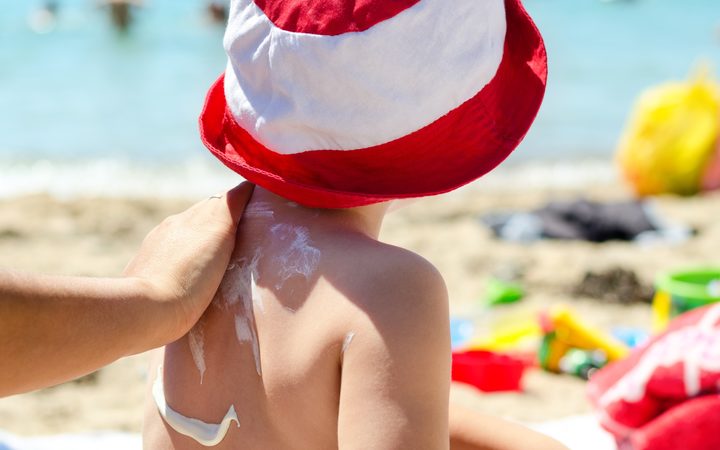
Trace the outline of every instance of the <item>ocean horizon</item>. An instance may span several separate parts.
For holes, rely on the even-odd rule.
[[[107,189],[124,192],[170,191],[181,190],[188,175],[201,182],[184,193],[194,195],[238,179],[205,151],[199,138],[197,120],[207,88],[224,71],[225,61],[222,45],[223,26],[211,23],[204,13],[205,1],[152,0],[136,11],[134,23],[126,34],[112,28],[106,11],[91,0],[59,0],[57,22],[39,27],[34,13],[42,2],[0,0],[0,197],[21,192],[48,191],[105,191],[104,185],[123,177],[128,187]],[[506,164],[536,167],[540,164],[561,164],[570,161],[610,161],[634,99],[647,87],[667,81],[685,79],[702,61],[720,71],[720,8],[715,0],[690,0],[686,3],[669,0],[525,0],[525,4],[544,35],[548,49],[550,74],[546,99],[534,127]],[[157,184],[150,180],[164,177],[169,181]]]

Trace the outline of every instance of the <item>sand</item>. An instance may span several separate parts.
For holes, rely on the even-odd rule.
[[[416,201],[389,215],[382,236],[385,241],[414,250],[435,264],[444,275],[450,292],[452,315],[473,318],[481,328],[505,317],[530,317],[540,309],[560,302],[572,306],[586,321],[606,330],[619,324],[649,329],[650,307],[646,304],[621,305],[572,295],[573,287],[582,280],[587,271],[602,271],[618,266],[635,272],[644,284],[651,285],[655,276],[662,271],[690,265],[720,264],[720,223],[717,219],[720,203],[720,194],[687,198],[664,197],[656,200],[659,210],[669,219],[697,228],[699,235],[681,244],[643,247],[627,242],[597,243],[548,241],[525,244],[499,242],[477,218],[492,211],[536,208],[553,199],[568,199],[580,196],[600,200],[620,200],[629,198],[629,193],[614,184],[579,188],[502,188],[495,186],[462,190],[447,196]],[[0,200],[0,267],[58,274],[101,276],[119,275],[147,232],[164,217],[188,206],[191,200],[97,198],[58,200],[46,194]],[[28,435],[99,430],[139,431],[141,427],[147,355],[139,355],[113,363],[88,379],[0,400],[0,430]],[[571,376],[550,374],[534,369],[526,373],[523,393],[484,394],[468,386],[453,387],[452,400],[476,409],[524,421],[542,421],[591,412],[584,394],[585,382]],[[522,282],[529,294],[518,304],[490,309],[481,308],[485,285],[490,275],[509,270],[522,274]]]

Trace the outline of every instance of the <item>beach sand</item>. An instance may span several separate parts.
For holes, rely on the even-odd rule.
[[[388,216],[382,237],[385,241],[413,250],[434,263],[444,275],[450,292],[452,314],[476,319],[481,330],[503,317],[530,317],[543,307],[560,303],[569,304],[585,321],[607,330],[619,324],[650,329],[650,307],[646,304],[621,305],[593,299],[577,298],[571,292],[588,271],[602,271],[616,267],[633,270],[644,284],[650,285],[659,272],[679,267],[720,263],[720,221],[716,220],[720,205],[720,194],[689,198],[661,197],[656,204],[666,218],[697,228],[697,236],[681,244],[642,247],[632,243],[618,242],[603,244],[550,241],[522,244],[497,241],[479,219],[483,213],[540,207],[550,200],[583,197],[600,200],[621,200],[629,198],[629,193],[615,184],[578,188],[504,189],[496,186],[483,189],[471,188],[444,196],[412,202]],[[115,276],[121,272],[148,231],[163,218],[190,205],[189,200],[107,198],[59,200],[47,195],[0,199],[0,267],[70,275]],[[141,427],[147,355],[138,355],[114,363],[91,377],[37,392],[0,399],[0,430],[28,435],[105,430],[139,431]],[[455,386],[452,393],[452,400],[482,411],[524,421],[543,421],[591,411],[584,395],[585,382],[570,376],[548,374],[534,368],[526,373],[523,393],[483,394],[471,387]],[[487,279],[500,270],[520,273],[528,295],[519,303],[487,310],[480,307]]]

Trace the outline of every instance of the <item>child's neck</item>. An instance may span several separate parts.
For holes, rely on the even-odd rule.
[[[308,226],[315,229],[342,230],[361,233],[374,239],[378,238],[382,222],[389,206],[389,202],[370,205],[353,208],[339,209],[322,209],[308,208],[274,194],[263,188],[256,186],[251,200],[246,211],[246,215],[261,214],[268,209],[278,219]]]

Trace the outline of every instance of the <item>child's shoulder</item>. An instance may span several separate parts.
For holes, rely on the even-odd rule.
[[[341,357],[341,387],[340,422],[354,444],[366,448],[375,439],[369,434],[370,430],[385,430],[388,448],[443,448],[440,443],[447,442],[447,399],[450,376],[450,342],[448,300],[444,281],[433,265],[419,255],[403,249],[383,244],[378,244],[361,255],[364,269],[356,276],[358,285],[363,285],[353,296],[346,295],[352,305],[346,330],[352,338],[343,341]],[[380,417],[370,425],[352,422],[355,417]],[[399,418],[397,421],[383,421],[387,417]]]
[[[353,248],[345,262],[347,266],[348,288],[344,295],[350,302],[356,314],[374,327],[386,327],[401,331],[408,327],[415,327],[422,323],[427,325],[440,321],[439,325],[447,321],[448,311],[447,290],[442,276],[432,263],[414,252],[395,246],[375,241],[371,243],[365,242]]]
[[[378,245],[377,254],[370,275],[373,280],[373,293],[378,299],[390,295],[395,299],[395,303],[405,306],[404,303],[408,302],[416,305],[424,301],[436,301],[438,296],[446,297],[446,289],[443,277],[434,265],[422,256],[406,249],[382,243]]]

